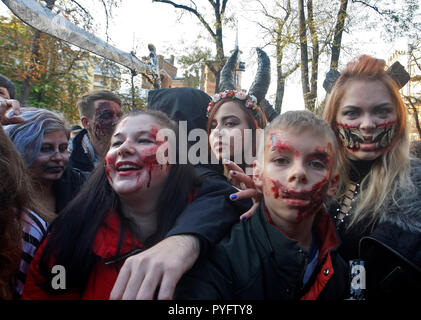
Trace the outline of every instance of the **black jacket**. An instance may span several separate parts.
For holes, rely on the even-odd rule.
[[[379,224],[373,232],[368,236],[362,238],[360,242],[360,258],[365,261],[366,266],[367,296],[368,299],[393,299],[406,300],[419,299],[421,292],[421,233],[409,232],[395,226],[389,222]]]
[[[200,164],[195,166],[196,174],[203,179],[202,185],[194,201],[188,206],[183,211],[177,219],[176,223],[167,235],[168,236],[179,234],[192,234],[197,236],[201,241],[201,255],[205,254],[208,248],[220,240],[230,229],[233,224],[239,221],[240,215],[245,212],[251,207],[252,203],[250,199],[242,200],[233,202],[229,199],[229,195],[238,191],[226,180],[224,176],[216,172],[214,166],[209,164]],[[154,110],[158,110],[165,113],[174,121],[187,121],[187,134],[194,129],[199,129],[206,130],[207,124],[206,110],[211,98],[204,92],[200,90],[191,88],[170,88],[168,89],[150,90],[148,94],[148,109]]]
[[[92,172],[94,168],[94,165],[89,158],[85,152],[82,146],[82,141],[85,134],[87,134],[87,130],[83,129],[73,138],[72,142],[73,148],[69,160],[69,166],[77,169],[83,172],[88,173]]]
[[[335,300],[342,299],[346,296],[348,279],[347,266],[344,262],[335,252],[335,247],[339,244],[336,235],[331,219],[326,212],[321,212],[318,218],[318,229],[322,244],[320,248],[319,263],[306,286],[302,285],[308,254],[297,241],[290,239],[268,222],[262,203],[256,213],[248,220],[235,225],[230,232],[210,253],[209,257],[201,260],[181,280],[176,289],[175,299],[232,300],[250,300],[273,299],[279,300],[318,299]]]
[[[54,182],[52,187],[54,191],[56,199],[56,213],[59,213],[76,195],[79,191],[83,184],[87,180],[87,175],[79,170],[68,165],[65,171],[60,179]]]
[[[192,88],[170,88],[168,89],[150,90],[148,93],[148,109],[161,111],[167,114],[173,121],[187,121],[187,131],[189,132],[193,129],[199,128],[205,130],[207,127],[207,118],[206,114],[208,105],[211,99],[206,93],[200,90]]]
[[[366,268],[366,295],[368,299],[415,299],[421,291],[421,162],[417,160],[411,160],[411,179],[415,187],[414,193],[399,190],[395,198],[396,202],[390,199],[385,205],[380,219],[377,223],[366,228],[361,228],[366,222],[358,224],[348,230],[342,225],[340,232],[342,243],[339,251],[345,259],[360,259],[364,261]],[[332,215],[336,207],[332,206]],[[350,216],[345,219],[346,224]]]
[[[196,173],[203,181],[194,201],[184,209],[177,219],[174,225],[167,235],[170,236],[180,234],[191,234],[197,236],[201,241],[201,255],[204,255],[210,247],[216,244],[222,237],[228,233],[233,224],[239,221],[240,215],[248,210],[252,205],[252,201],[248,199],[233,201],[229,199],[229,195],[238,191],[227,181],[225,177],[203,166],[197,166]]]

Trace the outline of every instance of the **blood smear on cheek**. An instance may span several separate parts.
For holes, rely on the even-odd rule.
[[[111,177],[111,171],[115,170],[115,158],[111,156],[106,156],[104,164],[106,175],[108,178],[112,180]]]
[[[144,155],[141,159],[143,164],[144,169],[147,171],[149,177],[147,182],[146,185],[149,189],[151,182],[153,169],[159,166],[161,166],[157,161],[156,155],[158,147],[159,146],[154,146],[144,150]]]
[[[309,190],[305,190],[297,192],[282,185],[279,181],[271,180],[272,184],[272,192],[275,199],[282,198],[288,198],[288,196],[294,198],[309,199],[310,201],[309,205],[304,207],[297,207],[298,214],[297,217],[297,221],[299,222],[303,220],[307,217],[314,213],[319,209],[323,202],[324,198],[322,195],[322,191],[325,190],[325,187],[328,181],[325,176],[321,181],[317,183]]]

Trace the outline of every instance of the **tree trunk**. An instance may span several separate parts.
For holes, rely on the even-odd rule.
[[[311,69],[310,90],[308,98],[308,110],[314,112],[316,107],[317,93],[317,88],[318,70],[319,54],[320,56],[319,50],[319,46],[316,28],[315,28],[314,24],[313,7],[313,0],[308,0],[307,4],[308,16],[308,25],[310,33],[312,44],[312,52]]]
[[[225,63],[225,58],[223,46],[222,28],[222,24],[220,20],[217,24],[216,29],[216,36],[217,34],[215,41],[217,55],[216,53],[216,60],[215,69],[214,67],[215,72],[214,72],[216,84],[215,83],[216,92],[219,92],[220,73]]]
[[[416,107],[416,104],[421,104],[421,101],[414,97],[406,96],[405,95],[405,99],[409,102],[406,105],[413,111],[414,123],[415,121],[416,128],[418,132],[419,137],[421,140],[421,127],[419,119],[418,111]],[[412,100],[414,99],[415,101]]]
[[[19,101],[22,106],[25,106],[30,94],[32,87],[33,82],[35,78],[39,76],[34,74],[38,68],[39,62],[41,55],[40,49],[41,31],[35,30],[31,48],[30,64],[22,85],[20,94]],[[56,0],[49,0],[45,2],[47,3],[46,7],[51,10],[54,6]]]
[[[337,19],[334,32],[334,37],[332,47],[331,61],[330,65],[330,69],[334,70],[338,70],[339,60],[343,30],[344,30],[345,22],[347,15],[347,11],[346,13],[347,8],[348,0],[340,0],[340,7],[338,12]]]
[[[35,29],[34,36],[32,41],[31,50],[31,55],[30,57],[31,61],[26,74],[25,75],[24,81],[22,85],[20,94],[19,101],[22,106],[25,106],[32,88],[32,84],[35,77],[35,72],[39,63],[40,53],[40,44],[41,32]]]
[[[414,119],[416,127],[418,132],[419,138],[421,141],[421,127],[420,125],[418,112],[416,108],[414,106],[413,111],[414,111],[413,114]]]
[[[300,52],[301,64],[301,78],[302,88],[305,106],[306,109],[309,110],[311,109],[310,96],[309,78],[308,59],[308,51],[306,30],[306,22],[304,10],[304,0],[298,0],[299,25]]]
[[[285,88],[285,77],[281,74],[278,73],[277,78],[276,101],[275,99],[275,110],[280,114],[282,111],[282,107],[284,94]]]
[[[279,32],[276,41],[276,59],[277,63],[276,67],[277,71],[277,86],[276,93],[275,106],[275,110],[280,114],[282,110],[282,108],[285,86],[285,78],[286,78],[283,73],[282,67],[283,57],[283,48],[281,44],[281,38]]]

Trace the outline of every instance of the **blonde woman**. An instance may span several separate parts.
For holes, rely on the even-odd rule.
[[[410,297],[421,287],[421,166],[419,161],[410,158],[406,109],[399,93],[399,85],[385,69],[385,61],[364,55],[349,62],[333,87],[326,106],[324,116],[334,130],[340,143],[339,164],[341,175],[340,191],[336,201],[330,209],[342,241],[339,254],[346,260],[362,259],[365,263],[368,297],[382,298],[389,297],[399,298]]]

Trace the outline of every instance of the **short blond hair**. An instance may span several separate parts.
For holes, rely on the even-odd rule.
[[[337,159],[338,145],[336,136],[328,123],[319,116],[309,111],[289,111],[279,115],[271,121],[265,129],[262,137],[265,141],[268,133],[273,130],[290,130],[299,133],[309,130],[321,136],[324,136],[328,138],[332,144],[333,154],[333,172],[335,172],[337,167]],[[260,141],[259,146],[259,156],[263,156],[264,150],[264,141]]]

